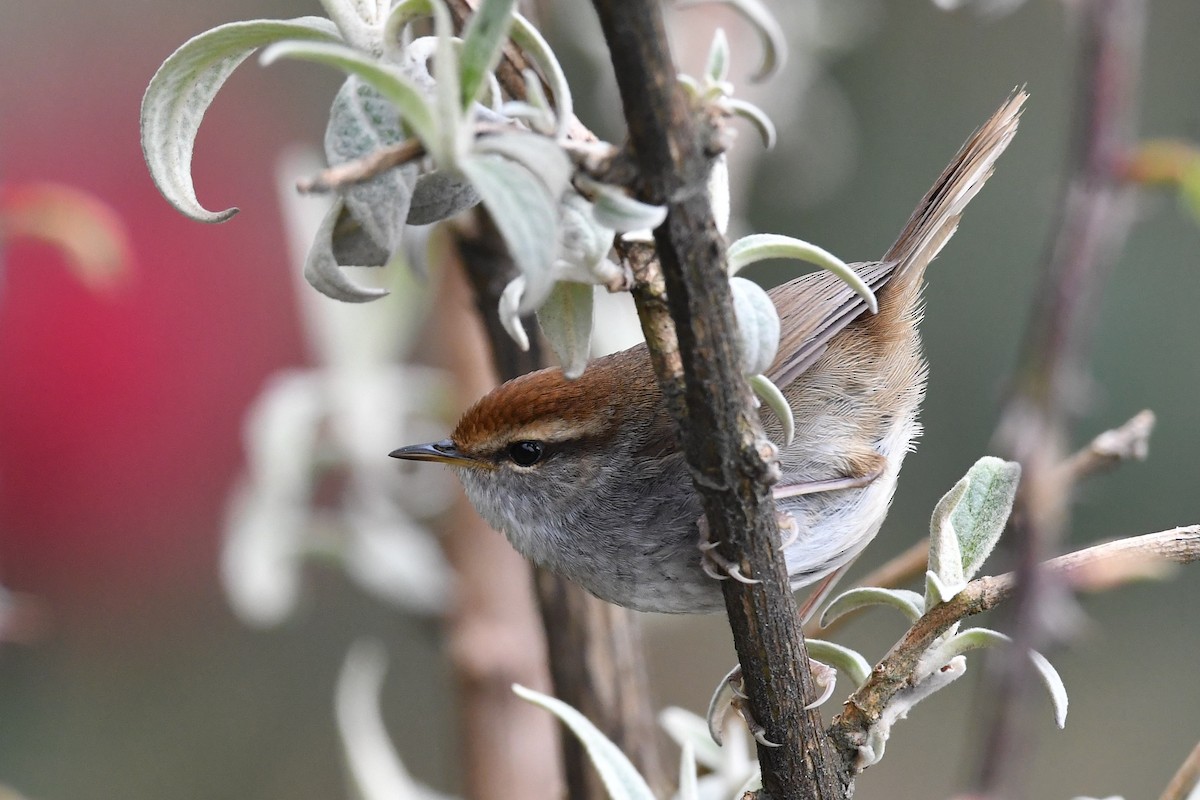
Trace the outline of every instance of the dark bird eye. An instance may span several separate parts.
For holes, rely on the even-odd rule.
[[[519,441],[509,445],[507,452],[511,460],[519,466],[531,466],[540,460],[544,452],[544,445],[538,441]]]

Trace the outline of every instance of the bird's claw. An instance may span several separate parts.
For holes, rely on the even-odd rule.
[[[749,731],[755,740],[760,744],[766,747],[775,748],[782,746],[781,743],[773,742],[766,737],[766,731],[764,727],[756,721],[751,712],[748,703],[742,698],[736,697],[731,701],[731,705],[736,709],[743,719],[746,724]]]
[[[784,511],[777,511],[777,525],[782,537],[779,547],[779,551],[784,551],[798,540],[799,536],[799,525],[792,514]]]
[[[832,667],[821,662],[810,659],[809,665],[816,686],[822,690],[821,694],[812,702],[804,706],[805,711],[814,709],[822,705],[832,696],[836,686],[836,670]]]
[[[710,539],[707,521],[703,517],[698,521],[702,539],[697,546],[701,553],[701,567],[705,574],[716,580],[725,580],[732,578],[743,584],[749,585],[760,584],[761,580],[749,577],[742,573],[740,565],[724,557],[717,551],[718,543]]]

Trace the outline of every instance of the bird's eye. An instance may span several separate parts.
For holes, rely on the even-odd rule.
[[[517,441],[508,446],[507,452],[510,459],[517,465],[528,467],[536,463],[543,457],[544,447],[540,441]]]

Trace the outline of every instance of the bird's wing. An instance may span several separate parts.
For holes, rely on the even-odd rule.
[[[767,376],[780,388],[786,387],[814,364],[824,352],[830,339],[869,309],[867,304],[840,279],[827,271],[807,274],[768,291],[780,313],[781,333],[777,358],[767,372]],[[897,262],[869,262],[850,265],[874,292],[880,292],[894,273]]]

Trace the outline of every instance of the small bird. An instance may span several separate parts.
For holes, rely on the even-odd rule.
[[[486,395],[464,414],[448,440],[399,448],[389,455],[401,459],[441,462],[454,468],[477,511],[530,560],[577,582],[602,599],[637,610],[670,613],[710,613],[724,611],[722,593],[700,551],[702,511],[644,344],[594,361],[578,379],[568,381],[557,367],[514,378]],[[821,579],[848,565],[877,534],[891,502],[902,461],[921,431],[917,416],[927,377],[917,326],[922,316],[921,288],[924,270],[955,231],[964,207],[981,188],[1016,131],[1025,93],[1017,92],[970,137],[914,211],[902,233],[881,261],[852,265],[878,297],[878,313],[836,277],[824,271],[805,275],[769,291],[782,322],[779,352],[767,374],[784,393],[797,420],[793,441],[778,452],[782,478],[774,488],[777,507],[792,531],[784,552],[793,590]],[[781,441],[782,424],[772,414],[764,413],[764,429],[774,442]]]

